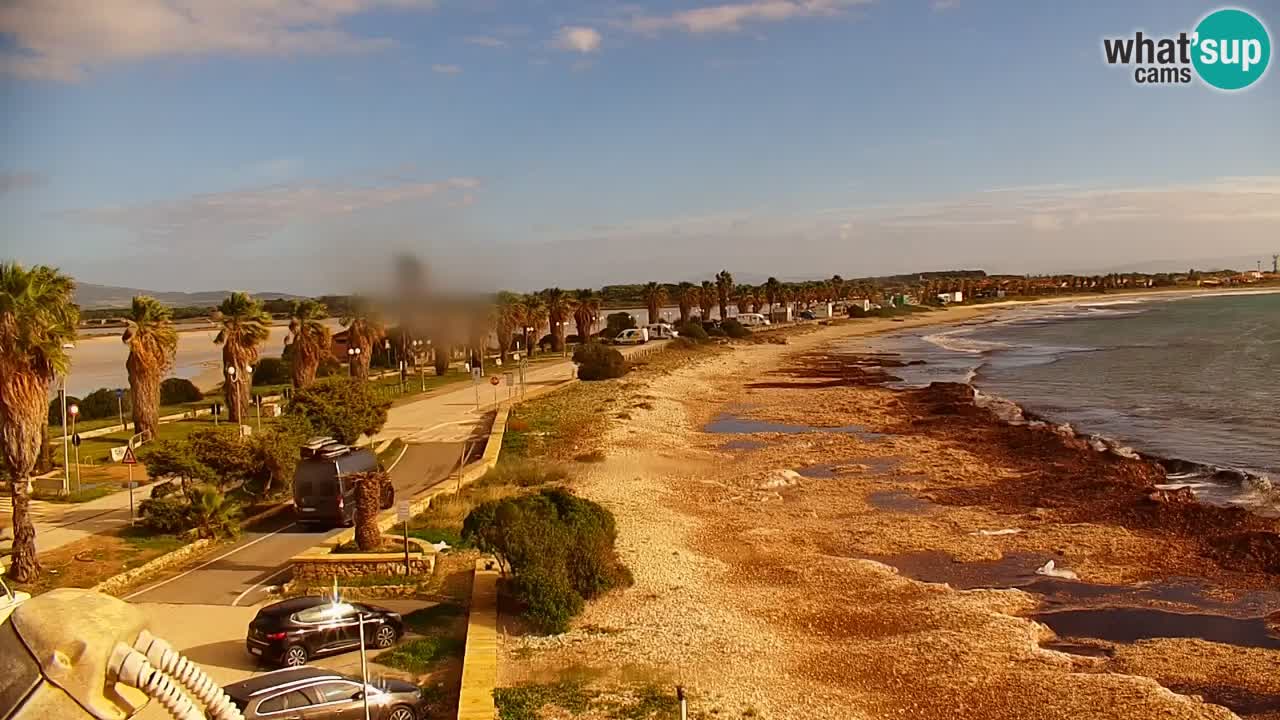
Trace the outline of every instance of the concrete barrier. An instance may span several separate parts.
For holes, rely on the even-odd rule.
[[[497,631],[497,585],[499,573],[491,560],[480,559],[474,572],[457,716],[458,720],[494,720],[496,709],[493,694],[496,682],[498,640]]]

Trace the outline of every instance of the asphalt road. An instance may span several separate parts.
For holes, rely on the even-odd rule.
[[[295,523],[292,512],[286,512],[250,532],[245,532],[232,546],[219,548],[192,568],[163,577],[123,598],[132,602],[250,606],[264,599],[269,587],[286,582],[289,578],[288,559],[338,532],[341,528],[319,531],[306,529]],[[436,484],[448,480],[457,463],[464,443],[456,441],[408,445],[403,455],[390,472],[398,499],[407,499]]]

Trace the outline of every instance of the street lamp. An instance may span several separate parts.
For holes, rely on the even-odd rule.
[[[61,397],[62,413],[62,425],[64,445],[64,473],[63,494],[70,493],[70,458],[67,409],[67,381],[69,377],[69,369],[62,379]],[[71,350],[75,348],[74,343],[63,343],[62,350]]]
[[[79,443],[72,441],[75,447],[76,481],[77,490],[81,489],[80,461],[79,458]],[[75,433],[75,425],[79,412],[79,406],[73,403],[68,409],[71,419],[71,433],[74,439]]]
[[[391,343],[389,338],[384,338],[383,348],[386,354],[386,362],[389,369],[392,367],[391,356]]]
[[[355,365],[358,357],[361,353],[361,348],[357,347],[350,347],[347,351],[350,359],[349,362],[349,373],[351,376],[355,376]]]

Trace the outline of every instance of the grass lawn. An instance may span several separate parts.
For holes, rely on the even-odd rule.
[[[39,579],[33,583],[18,583],[17,587],[34,595],[60,587],[88,588],[114,575],[139,566],[159,556],[188,544],[189,540],[169,535],[151,535],[139,528],[126,528],[110,533],[93,535],[41,554],[39,558],[44,569]]]
[[[190,403],[160,406],[159,411],[159,417],[186,412],[194,410],[208,409],[213,399],[199,401]],[[79,421],[75,423],[75,430],[81,433],[119,424],[119,416],[113,415],[107,418]],[[50,438],[60,441],[62,436],[60,425],[54,425],[50,427]],[[125,410],[125,420],[132,428],[132,418],[128,410]]]
[[[124,446],[133,435],[132,431],[122,431],[102,436],[83,439],[80,449],[80,459],[83,464],[112,463],[110,456],[111,448]],[[156,437],[150,442],[161,440],[176,440],[184,438],[196,429],[228,425],[224,418],[217,423],[209,416],[158,424]],[[255,414],[250,414],[244,421],[257,433],[258,423]],[[262,417],[262,427],[265,431],[275,419]]]

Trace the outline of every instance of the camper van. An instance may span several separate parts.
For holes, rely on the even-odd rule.
[[[293,490],[296,518],[300,524],[328,527],[353,525],[356,513],[357,490],[353,475],[380,469],[376,455],[369,449],[351,447],[328,437],[312,438],[301,449],[301,458],[295,471]],[[389,509],[394,503],[394,489],[388,484],[383,488],[380,500],[381,509]]]
[[[757,313],[740,313],[734,317],[742,326],[751,327],[767,326],[771,323],[764,315]]]

